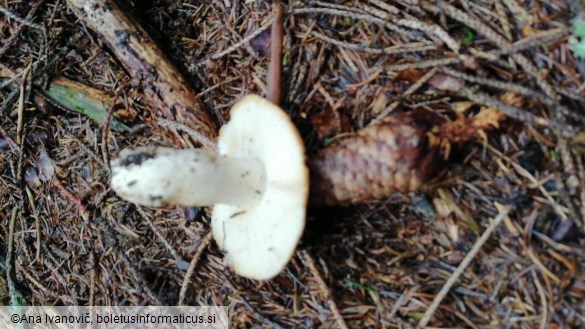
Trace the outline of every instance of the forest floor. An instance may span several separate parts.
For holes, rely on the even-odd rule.
[[[185,207],[143,208],[122,200],[110,189],[108,161],[125,147],[139,145],[182,146],[157,124],[157,111],[144,102],[143,94],[98,34],[83,24],[64,0],[0,0],[0,304],[69,305],[228,305],[232,328],[412,328],[432,314],[428,326],[450,328],[585,328],[585,134],[585,62],[576,57],[569,42],[578,42],[580,3],[569,1],[486,0],[290,1],[284,17],[283,106],[299,129],[309,156],[342,134],[350,135],[378,119],[414,108],[424,108],[448,117],[469,116],[483,108],[496,108],[508,116],[497,129],[456,150],[448,169],[419,192],[396,194],[382,201],[353,206],[310,209],[303,238],[289,266],[274,279],[262,283],[241,278],[223,264],[223,254],[211,238],[207,212]],[[228,121],[230,107],[247,94],[265,95],[270,33],[248,36],[269,29],[273,14],[270,1],[229,1],[119,0],[119,6],[144,27],[196,91],[211,118],[220,125]],[[113,114],[119,129],[106,129],[90,115],[64,109],[68,106],[51,87],[57,81],[95,88],[84,97],[114,99]],[[496,228],[463,271],[435,311],[429,307],[489,225]]]

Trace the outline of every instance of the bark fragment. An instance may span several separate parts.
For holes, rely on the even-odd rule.
[[[130,75],[139,85],[142,89],[150,106],[164,117],[173,120],[191,127],[207,137],[214,140],[217,135],[217,128],[215,123],[204,110],[203,105],[185,79],[142,27],[120,9],[113,1],[101,0],[68,0],[69,5],[88,27],[100,34],[103,39]]]

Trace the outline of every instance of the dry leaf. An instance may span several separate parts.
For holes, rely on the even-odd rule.
[[[445,200],[438,198],[434,198],[433,201],[434,206],[436,210],[436,212],[439,218],[448,218],[453,212],[452,208],[449,205]]]
[[[423,72],[416,69],[406,69],[397,73],[397,75],[389,82],[385,86],[387,92],[398,94],[404,93],[411,85],[415,83],[423,76]]]
[[[320,139],[346,132],[350,130],[350,122],[349,118],[345,115],[341,113],[337,114],[333,111],[323,111],[321,112],[315,113],[310,116],[310,120],[314,126],[317,133]]]
[[[55,169],[54,167],[53,160],[50,158],[45,150],[41,150],[38,157],[37,156],[36,164],[38,172],[38,177],[44,182],[50,181],[54,177],[55,173]]]
[[[451,91],[455,92],[460,90],[465,85],[463,80],[458,78],[453,77],[453,76],[441,73],[437,73],[428,82],[431,86],[438,90]]]
[[[505,103],[512,106],[521,107],[525,104],[525,99],[521,96],[512,92],[507,92],[500,96],[500,100]]]
[[[569,294],[576,298],[581,299],[585,299],[585,277],[576,277],[571,284],[568,289]]]
[[[10,150],[10,145],[6,139],[0,138],[0,152],[6,152]]]
[[[380,92],[375,98],[371,106],[371,112],[374,114],[378,114],[382,112],[386,107],[388,103],[388,100],[386,96],[383,92]]]
[[[25,183],[30,187],[37,187],[41,185],[41,181],[40,180],[36,169],[31,167],[30,167],[26,169],[24,176]]]
[[[253,56],[269,57],[271,53],[271,29],[267,29],[251,40],[250,39],[248,50]]]
[[[476,104],[470,101],[460,101],[462,102],[457,102],[452,105],[453,112],[454,111],[458,113],[462,113],[466,111],[470,108]]]
[[[398,73],[394,79],[396,81],[407,81],[411,83],[414,83],[418,81],[424,74],[423,72],[417,69],[409,68],[410,69],[405,69],[399,72]]]
[[[492,108],[482,108],[479,113],[475,116],[475,120],[473,120],[472,124],[477,127],[492,127],[499,128],[499,122],[503,120],[505,116],[502,112],[496,109]]]

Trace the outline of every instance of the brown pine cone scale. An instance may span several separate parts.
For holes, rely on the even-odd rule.
[[[436,133],[440,133],[440,128],[446,120],[434,112],[418,109],[412,111],[391,116],[380,123],[363,128],[356,135],[338,140],[315,154],[309,163],[311,175],[311,201],[316,205],[336,205],[353,204],[382,199],[396,192],[412,191],[418,189],[443,167],[444,161],[440,145],[441,139],[433,137]]]

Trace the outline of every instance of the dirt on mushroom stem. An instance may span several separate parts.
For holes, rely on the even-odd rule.
[[[438,175],[446,165],[452,149],[474,138],[481,132],[485,132],[499,126],[498,122],[503,119],[503,114],[493,109],[485,109],[473,118],[460,117],[452,122],[436,113],[422,109],[415,110],[390,116],[379,124],[372,125],[358,131],[356,135],[339,140],[310,157],[311,187],[310,201],[314,206],[358,204],[383,199],[397,192],[405,192],[417,190]]]

